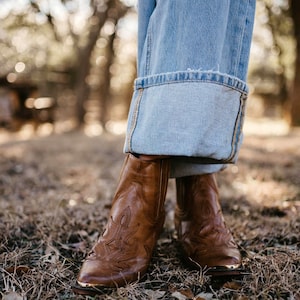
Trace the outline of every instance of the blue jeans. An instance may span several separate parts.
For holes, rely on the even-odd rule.
[[[246,80],[255,9],[255,0],[140,0],[138,4],[138,75],[134,85],[134,92],[128,118],[128,125],[124,149],[125,152],[153,155],[171,155],[171,177],[177,177],[215,172],[223,169],[226,164],[235,162],[242,140],[242,130],[248,89]]]

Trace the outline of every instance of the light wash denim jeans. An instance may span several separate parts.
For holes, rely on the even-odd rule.
[[[225,165],[236,161],[242,138],[242,129],[248,90],[246,80],[255,9],[255,0],[140,0],[138,4],[138,77],[135,81],[135,87],[128,118],[128,125],[124,151],[132,153],[172,156],[171,165],[171,177],[177,177],[215,172],[223,169]]]

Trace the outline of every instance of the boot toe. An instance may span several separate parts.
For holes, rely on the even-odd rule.
[[[122,257],[120,253],[119,258],[120,260],[101,257],[95,256],[91,256],[85,260],[82,266],[77,278],[77,282],[80,286],[85,287],[119,287],[138,280],[144,275],[147,269],[148,265],[148,261],[142,258],[135,257],[130,259],[126,258],[126,260],[122,261]]]
[[[80,286],[85,287],[109,286],[111,286],[113,282],[111,279],[112,275],[110,270],[108,271],[110,272],[105,274],[105,272],[102,266],[97,263],[97,261],[94,261],[86,260],[83,264],[80,271],[78,275],[77,281]]]
[[[208,251],[208,249],[203,249],[199,248],[194,252],[189,254],[185,252],[183,257],[185,261],[191,268],[196,269],[202,269],[206,268],[213,269],[234,270],[240,268],[242,263],[241,258],[240,251],[236,248],[221,248]]]

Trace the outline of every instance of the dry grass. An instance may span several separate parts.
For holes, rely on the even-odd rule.
[[[11,138],[0,144],[0,221],[0,290],[3,299],[85,299],[85,297],[73,295],[71,287],[75,280],[81,261],[102,230],[105,223],[123,159],[122,148],[123,138],[107,135],[90,138],[79,132],[76,133],[38,137],[23,141]],[[168,213],[164,232],[158,242],[148,274],[144,280],[118,289],[106,289],[97,299],[300,299],[299,209],[300,205],[300,132],[295,132],[284,136],[248,136],[245,141],[238,165],[230,167],[218,177],[222,196],[222,204],[227,222],[231,228],[242,251],[246,267],[251,271],[251,275],[243,279],[225,283],[213,281],[203,273],[188,270],[182,265],[177,248],[173,222],[173,209],[175,198],[174,180],[170,181],[166,207]]]

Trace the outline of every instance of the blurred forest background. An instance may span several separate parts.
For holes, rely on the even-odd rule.
[[[90,128],[90,134],[98,135],[105,130],[116,133],[123,133],[132,92],[133,81],[136,75],[136,37],[137,29],[136,0],[0,0],[0,126],[11,131],[18,131],[26,124],[30,124],[36,131],[42,123],[46,130],[60,132],[80,128]],[[300,0],[257,0],[257,11],[249,71],[250,99],[249,103],[250,113],[254,112],[257,116],[283,119],[291,126],[300,126]]]

